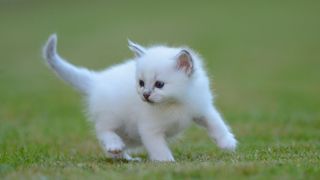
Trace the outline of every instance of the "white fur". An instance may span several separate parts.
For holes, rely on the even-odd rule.
[[[95,72],[73,66],[65,61],[57,54],[56,50],[57,36],[52,34],[44,48],[44,56],[53,70],[64,80],[86,95],[89,115],[95,126],[97,136],[106,152],[114,158],[124,158],[130,160],[135,160],[128,155],[127,150],[143,145],[147,149],[150,159],[156,161],[174,161],[174,158],[167,144],[166,139],[175,135],[184,129],[193,121],[207,129],[209,134],[217,143],[220,148],[231,150],[235,150],[237,142],[233,135],[217,111],[212,104],[213,97],[210,91],[210,87],[208,78],[202,66],[200,57],[194,52],[187,48],[173,48],[162,46],[157,46],[146,48],[129,41],[129,48],[136,53],[136,58],[131,59],[124,63],[110,67],[101,72]],[[181,58],[179,54],[184,53],[190,58],[183,63],[179,63],[184,67],[177,67],[178,62]],[[163,88],[155,88],[154,83],[158,80],[162,80],[165,84]],[[147,92],[151,94],[147,103],[142,94]],[[146,85],[141,88],[138,81],[142,79]]]

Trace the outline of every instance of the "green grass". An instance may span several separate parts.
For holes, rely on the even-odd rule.
[[[140,2],[130,1],[126,2],[78,1],[17,1],[0,0],[0,178],[17,179],[25,178],[30,179],[124,179],[206,179],[211,178],[230,179],[316,179],[320,177],[320,23],[319,1],[290,1],[286,2],[274,1],[236,1],[168,2],[162,1],[157,3],[148,1]],[[130,163],[113,161],[105,157],[96,140],[91,126],[86,120],[83,112],[83,105],[79,95],[55,77],[45,66],[41,58],[41,47],[51,32],[57,32],[59,36],[59,52],[76,64],[95,69],[100,69],[132,56],[126,45],[127,37],[144,45],[162,42],[172,45],[186,44],[199,51],[206,61],[206,67],[212,77],[213,88],[217,94],[216,103],[238,138],[240,144],[236,153],[222,152],[212,143],[203,130],[194,126],[187,130],[171,147],[177,163],[154,163],[147,161],[146,153],[139,154],[144,160],[140,163]]]

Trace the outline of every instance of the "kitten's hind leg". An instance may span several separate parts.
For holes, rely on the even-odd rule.
[[[201,126],[205,127],[208,131],[209,135],[215,140],[220,148],[233,151],[236,149],[237,141],[227,125],[226,125],[218,111],[213,107],[211,107],[209,111],[208,111],[201,117],[195,118],[194,121]]]
[[[102,133],[98,134],[98,137],[103,147],[108,154],[111,155],[112,158],[120,158],[122,155],[125,145],[122,140],[115,132],[111,131],[105,131]]]
[[[124,151],[125,147],[125,145],[122,140],[115,132],[111,131],[106,131],[98,135],[98,137],[104,149],[109,156],[113,159],[123,159],[129,161],[139,161],[142,159],[138,158],[135,158],[131,157],[128,153]]]

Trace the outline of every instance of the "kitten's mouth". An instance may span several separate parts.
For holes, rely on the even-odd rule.
[[[154,104],[154,101],[152,101],[149,99],[147,99],[143,98],[143,101],[150,104]]]

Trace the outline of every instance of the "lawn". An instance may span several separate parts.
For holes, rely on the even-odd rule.
[[[139,2],[135,1],[44,1],[0,0],[0,179],[186,179],[319,179],[320,173],[320,1],[204,1],[200,2],[184,1]],[[159,43],[171,45],[187,45],[201,53],[205,60],[206,68],[212,79],[212,88],[216,93],[216,104],[233,130],[240,143],[236,153],[228,153],[220,150],[212,143],[203,129],[193,126],[171,144],[177,163],[156,163],[147,161],[147,153],[137,154],[144,159],[139,163],[114,161],[105,157],[95,137],[92,127],[86,120],[81,96],[57,78],[45,65],[41,57],[41,47],[53,31],[59,35],[59,50],[61,54],[75,64],[98,70],[133,56],[127,47],[127,37],[144,45]]]

